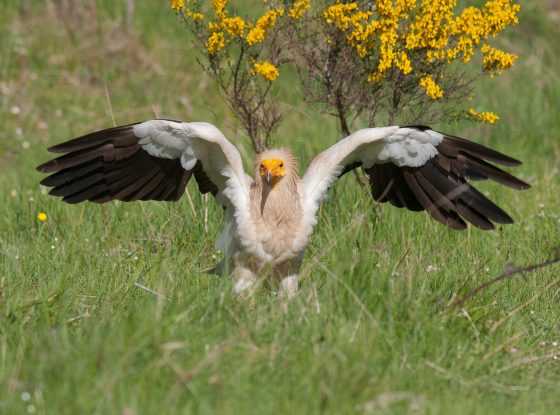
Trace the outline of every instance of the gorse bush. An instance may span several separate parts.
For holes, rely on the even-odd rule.
[[[231,108],[244,125],[256,151],[263,151],[281,119],[280,111],[270,92],[272,84],[282,80],[282,68],[289,64],[296,68],[306,100],[338,118],[342,134],[349,134],[356,119],[370,126],[398,123],[413,123],[468,118],[482,122],[495,123],[499,115],[472,107],[473,82],[481,75],[495,76],[512,67],[518,56],[498,48],[492,44],[495,38],[508,27],[517,24],[520,6],[509,0],[490,0],[481,5],[459,8],[456,0],[389,0],[344,2],[321,0],[266,0],[244,13],[237,9],[235,3],[227,0],[171,0],[171,7],[180,13],[195,36],[206,59],[203,65],[219,85]],[[479,65],[480,70],[467,69],[468,65]]]

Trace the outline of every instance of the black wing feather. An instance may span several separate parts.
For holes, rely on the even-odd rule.
[[[62,197],[67,203],[79,203],[85,201],[104,203],[114,200],[128,201],[143,200],[156,200],[175,201],[180,199],[193,173],[202,193],[211,192],[215,195],[218,190],[205,173],[199,161],[191,171],[184,170],[178,159],[165,159],[152,156],[142,149],[132,128],[139,123],[135,123],[94,132],[51,147],[48,151],[64,154],[37,167],[37,171],[50,174],[40,183],[51,188],[50,195]]]
[[[515,166],[521,164],[521,162],[499,152],[462,138],[444,134],[442,142],[437,146],[438,154],[420,167],[399,167],[391,163],[377,164],[365,169],[372,186],[372,195],[375,200],[382,203],[387,201],[398,207],[405,207],[411,210],[426,210],[436,220],[454,229],[465,229],[468,222],[481,229],[487,230],[494,229],[494,223],[505,224],[514,223],[509,215],[470,184],[467,180],[491,180],[518,190],[530,188],[528,184],[495,166],[491,162],[507,166]],[[406,126],[424,131],[430,128],[426,126]]]

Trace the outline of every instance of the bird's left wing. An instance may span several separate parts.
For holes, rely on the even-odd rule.
[[[228,200],[243,211],[248,208],[247,201],[250,183],[243,169],[241,157],[236,147],[213,125],[200,122],[185,122],[158,119],[96,131],[50,148],[51,152],[65,154],[39,166],[38,171],[51,174],[40,183],[51,188],[50,194],[61,197],[67,203],[77,203],[87,201],[102,203],[114,200],[128,201],[143,200],[175,201],[181,197],[190,178],[194,175],[202,193],[212,192],[223,205]]]
[[[454,229],[465,229],[467,221],[482,229],[494,229],[494,223],[513,223],[511,217],[468,183],[467,179],[476,180],[490,179],[516,189],[526,189],[529,185],[488,162],[511,166],[517,166],[520,162],[496,151],[468,140],[436,132],[425,126],[393,127],[363,129],[341,140],[314,158],[303,178],[303,197],[304,217],[308,234],[316,221],[316,212],[330,185],[342,174],[362,165],[369,178],[374,199],[379,202],[389,202],[398,207],[403,207],[415,211],[426,210],[436,220]]]

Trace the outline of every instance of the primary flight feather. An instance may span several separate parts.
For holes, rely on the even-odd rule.
[[[67,203],[149,200],[177,201],[181,197],[189,180],[194,176],[201,193],[212,193],[217,201],[225,210],[225,224],[217,245],[226,254],[221,268],[233,275],[237,293],[251,288],[262,274],[279,281],[282,293],[290,296],[297,291],[299,270],[304,252],[317,221],[317,211],[329,188],[340,176],[351,170],[361,166],[369,178],[374,200],[415,211],[426,210],[434,219],[454,229],[465,229],[468,223],[485,230],[493,229],[496,224],[506,224],[514,222],[509,215],[469,184],[468,180],[492,180],[515,189],[527,189],[529,185],[494,165],[517,166],[519,161],[469,140],[440,133],[423,126],[369,128],[360,130],[341,140],[315,157],[302,178],[298,175],[296,159],[288,149],[268,150],[257,155],[253,176],[246,174],[237,148],[213,125],[200,122],[185,122],[157,119],[95,132],[52,147],[48,150],[63,155],[39,166],[38,171],[51,174],[40,183],[53,188],[49,194],[61,197]]]

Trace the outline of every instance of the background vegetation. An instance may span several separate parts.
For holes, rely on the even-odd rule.
[[[220,126],[251,160],[249,141],[218,95],[216,87],[201,73],[186,30],[164,2],[137,2],[133,11],[122,1],[73,2],[69,0],[31,1],[4,0],[0,17],[0,379],[0,414],[23,414],[298,413],[553,414],[560,406],[560,279],[557,265],[494,285],[457,309],[448,307],[452,301],[502,272],[510,264],[533,264],[552,257],[560,245],[560,54],[558,18],[539,1],[524,2],[519,25],[505,38],[507,49],[521,55],[517,64],[506,76],[480,84],[477,104],[499,111],[502,120],[493,127],[470,124],[436,125],[440,129],[471,137],[525,161],[515,172],[534,186],[522,194],[487,184],[479,187],[511,212],[517,223],[486,234],[473,228],[463,233],[447,230],[426,216],[375,204],[350,174],[334,189],[333,196],[322,210],[319,226],[306,256],[302,291],[287,308],[267,291],[246,302],[232,298],[230,281],[202,273],[218,260],[213,244],[220,225],[221,211],[189,186],[189,195],[176,204],[149,203],[69,206],[45,195],[34,167],[47,158],[46,146],[98,128],[164,115],[187,120],[207,120]],[[286,104],[287,117],[275,137],[276,144],[294,147],[304,167],[315,152],[338,139],[336,123],[303,104],[296,88],[278,88],[275,92]],[[41,210],[49,216],[44,224],[36,219]]]

